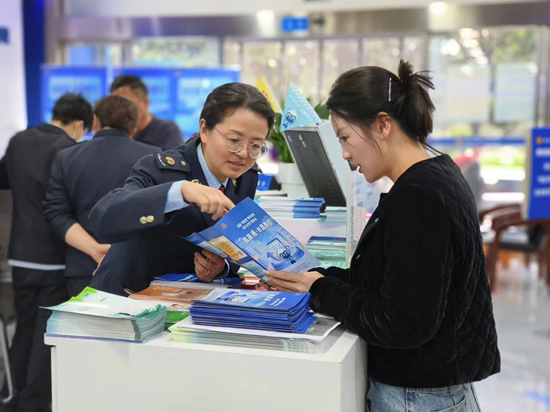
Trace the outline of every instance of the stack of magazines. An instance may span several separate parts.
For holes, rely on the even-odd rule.
[[[346,223],[347,219],[347,207],[337,207],[329,206],[326,207],[324,217],[325,217],[324,221],[328,223]]]
[[[168,286],[180,287],[211,290],[215,288],[220,288],[239,287],[242,283],[244,279],[239,277],[235,278],[225,277],[227,278],[214,278],[211,283],[204,282],[195,274],[168,274],[163,276],[155,277],[151,285]]]
[[[321,209],[325,201],[321,198],[288,198],[262,197],[257,202],[261,208],[271,216],[275,218],[304,219],[319,219],[321,215]]]
[[[201,300],[194,301],[189,311],[194,325],[247,329],[252,329],[290,333],[305,333],[312,326],[316,319],[309,307],[310,294],[289,292],[240,290],[214,289],[210,294]]]
[[[142,342],[162,332],[164,328],[166,313],[166,307],[159,304],[138,301],[103,292],[87,287],[77,296],[62,304],[52,307],[44,307],[53,312],[47,323],[47,335],[54,335],[121,340]]]
[[[208,289],[187,287],[186,284],[175,282],[166,282],[159,284],[151,284],[151,286],[141,292],[130,294],[130,299],[145,301],[154,302],[166,307],[166,317],[165,326],[167,328],[189,316],[189,310],[192,300],[201,299],[209,294],[211,290],[215,288],[214,284]]]
[[[172,340],[178,342],[242,347],[258,349],[264,349],[312,353],[317,352],[322,342],[340,323],[332,319],[319,317],[311,327],[304,333],[288,333],[238,328],[229,328],[195,325],[189,317],[171,327]]]
[[[343,268],[347,268],[346,249],[347,245],[346,242],[346,238],[330,237],[319,237],[315,236],[311,237],[306,247],[309,252],[320,261],[320,265],[323,267],[329,267],[333,266]]]

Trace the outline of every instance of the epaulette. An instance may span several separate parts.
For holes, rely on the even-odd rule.
[[[157,159],[157,163],[160,169],[177,170],[177,171],[188,172],[190,171],[190,167],[188,162],[179,155],[168,152],[163,153],[158,153],[156,157]]]
[[[263,173],[263,172],[257,163],[253,163],[255,164],[249,169],[252,170],[253,170],[259,173]]]

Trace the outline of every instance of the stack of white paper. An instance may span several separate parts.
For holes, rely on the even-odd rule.
[[[259,330],[194,325],[191,318],[187,318],[170,328],[173,341],[192,343],[267,349],[308,353],[316,353],[321,343],[340,323],[333,319],[319,317],[306,333],[287,333]]]

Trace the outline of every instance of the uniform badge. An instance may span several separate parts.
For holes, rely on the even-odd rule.
[[[174,159],[170,157],[167,157],[166,160],[169,165],[174,165],[175,163]]]
[[[165,166],[167,165],[163,162],[160,152],[158,155],[158,159],[160,163],[164,166]]]
[[[191,182],[196,184],[200,184],[200,181],[197,179],[192,180]]]
[[[182,160],[181,163],[184,167],[185,166],[187,165],[185,161]]]
[[[235,188],[237,187],[237,181],[238,180],[234,179],[232,181]]]

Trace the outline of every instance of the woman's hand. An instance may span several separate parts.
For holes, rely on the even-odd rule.
[[[301,274],[297,273],[274,271],[270,270],[267,274],[267,280],[271,286],[280,291],[303,292],[309,292],[313,283],[324,276],[317,272],[308,272]]]
[[[226,267],[226,263],[224,259],[213,254],[207,251],[203,251],[202,253],[195,253],[195,257],[194,262],[196,275],[204,282],[209,283],[216,277],[220,275],[225,271]]]
[[[224,216],[227,212],[235,207],[234,203],[219,190],[206,186],[186,181],[181,184],[181,192],[184,200],[188,203],[193,203],[200,207],[202,212],[213,215],[213,219],[217,220]]]
[[[111,246],[110,244],[96,244],[90,254],[90,255],[98,265],[99,267],[99,265],[109,250]]]

